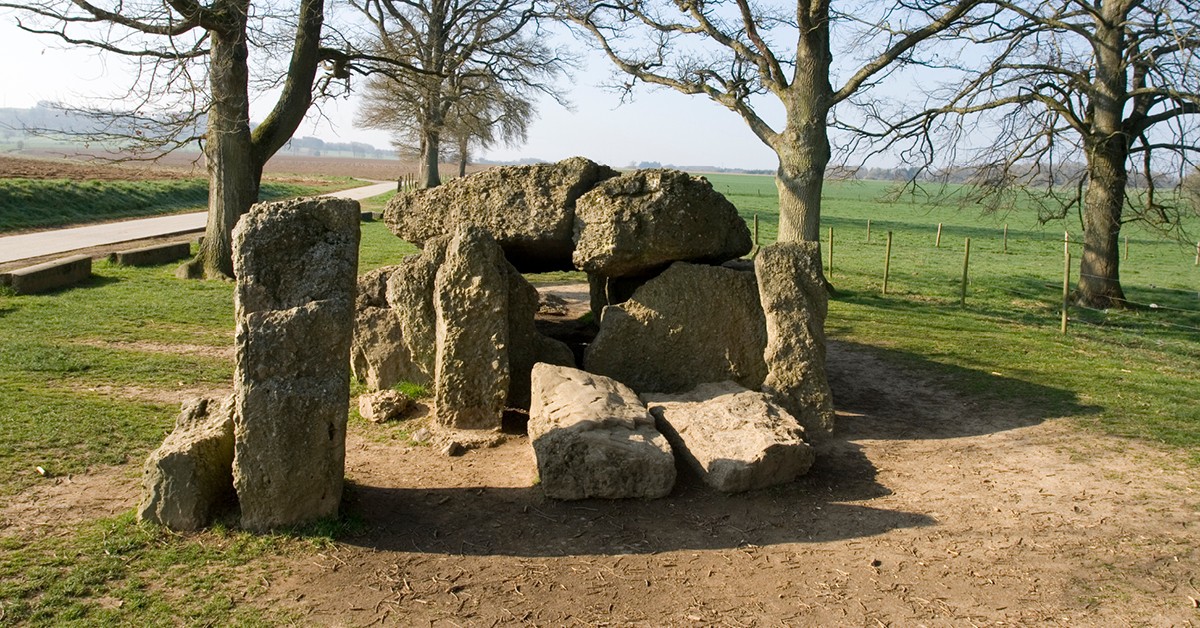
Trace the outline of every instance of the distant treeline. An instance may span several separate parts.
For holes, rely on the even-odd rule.
[[[108,115],[104,112],[82,112],[60,107],[52,103],[42,102],[32,108],[0,108],[0,139],[12,142],[35,136],[71,143],[80,142],[87,135],[111,135],[119,146],[121,136],[135,136],[146,128],[153,127],[156,121],[142,118],[143,125],[139,125],[139,118]],[[317,156],[350,156],[368,158],[394,159],[396,155],[392,149],[378,149],[372,145],[360,142],[329,142],[313,137],[301,137],[290,140],[281,151],[289,154]],[[204,119],[200,117],[179,130],[182,135],[201,135]]]

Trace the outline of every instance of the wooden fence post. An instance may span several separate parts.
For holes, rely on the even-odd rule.
[[[1007,252],[1008,230],[1008,225],[1009,224],[1005,223],[1003,233],[1003,252]]]
[[[1129,239],[1126,234],[1124,237],[1124,255],[1123,257],[1126,262],[1129,258]]]
[[[887,231],[887,242],[885,252],[885,260],[882,293],[886,295],[887,293],[890,265],[890,256],[893,236],[891,231]]]
[[[1195,264],[1196,266],[1200,266],[1200,241],[1198,241],[1197,244],[1197,251]]]
[[[828,231],[828,277],[832,279],[834,271],[834,247],[833,228],[829,226]]]
[[[871,226],[872,222],[869,217],[867,221],[866,234],[866,242],[870,244],[871,238]]]
[[[960,306],[965,306],[965,300],[967,292],[970,249],[970,239],[968,236],[965,240],[965,245],[963,266],[960,299]]]
[[[940,248],[940,243],[942,232],[942,227],[943,227],[942,223],[938,223],[936,239],[935,240],[935,248]]]
[[[754,245],[759,247],[759,218],[757,213],[755,213],[753,222],[754,236]]]
[[[1067,334],[1069,294],[1071,255],[1069,249],[1065,248],[1064,253],[1064,269],[1062,299],[1061,322],[1061,334]]]

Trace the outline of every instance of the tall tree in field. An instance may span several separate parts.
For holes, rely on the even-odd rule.
[[[208,218],[204,242],[196,259],[180,269],[188,277],[233,277],[231,232],[238,219],[257,200],[262,171],[266,162],[290,138],[312,103],[314,82],[321,58],[321,35],[324,18],[324,0],[302,0],[286,14],[270,14],[279,6],[247,0],[36,0],[20,3],[0,2],[0,8],[13,9],[22,30],[54,37],[68,45],[88,47],[134,61],[138,83],[130,89],[120,133],[145,138],[165,129],[156,146],[170,148],[200,139],[210,181]],[[283,42],[289,61],[281,76],[266,82],[282,90],[272,110],[253,131],[250,126],[251,47],[268,42],[272,34],[263,29],[274,18],[290,23],[290,42]],[[207,120],[203,137],[193,138],[187,133],[198,120]]]
[[[1139,220],[1166,231],[1179,230],[1181,213],[1191,209],[1178,193],[1159,191],[1161,178],[1177,180],[1194,170],[1200,109],[1200,3],[1184,0],[1022,0],[997,2],[1005,11],[991,22],[963,34],[976,48],[969,57],[984,61],[959,67],[962,78],[939,105],[898,125],[899,138],[914,138],[929,154],[938,130],[949,131],[949,142],[968,143],[971,135],[987,139],[967,148],[977,169],[979,190],[990,193],[1041,188],[1051,219],[1079,211],[1084,235],[1075,300],[1081,304],[1098,308],[1121,307],[1126,303],[1119,276],[1119,234],[1123,224]]]
[[[458,162],[458,176],[464,176],[474,150],[488,148],[497,144],[514,145],[526,140],[529,125],[536,115],[536,107],[529,97],[483,77],[477,77],[459,90],[459,96],[449,108],[439,134],[440,161]],[[426,136],[419,111],[421,99],[406,87],[401,78],[379,74],[367,81],[358,121],[359,125],[392,132],[392,142],[402,156],[419,158],[423,156]]]
[[[780,205],[779,240],[818,240],[823,177],[832,154],[828,132],[834,109],[902,65],[925,62],[916,56],[918,45],[972,19],[972,11],[987,2],[980,0],[909,0],[904,2],[866,3],[834,10],[829,0],[797,0],[794,5],[733,0],[561,0],[564,17],[586,31],[621,72],[628,76],[627,90],[639,82],[671,88],[683,93],[705,96],[739,115],[754,133],[778,158],[776,177]],[[832,84],[833,57],[831,47],[835,23],[849,36],[858,39],[856,66],[839,85]],[[759,112],[770,99],[783,106],[784,120],[774,126]]]
[[[421,154],[419,184],[424,188],[441,184],[438,169],[442,140],[454,113],[477,115],[467,110],[514,97],[527,101],[538,92],[560,99],[550,84],[570,63],[537,35],[538,0],[347,0],[367,17],[376,31],[372,48],[374,55],[407,64],[412,69],[388,72],[390,80],[380,78],[373,82],[373,90],[405,113],[411,137],[405,142],[416,145]],[[371,112],[365,112],[364,120],[371,120]]]

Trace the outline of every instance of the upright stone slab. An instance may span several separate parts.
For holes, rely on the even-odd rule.
[[[359,236],[359,203],[346,199],[311,198],[254,205],[234,229],[234,266],[238,281],[235,296],[236,335],[234,479],[245,528],[259,530],[296,525],[337,514],[343,488],[346,426],[349,402],[349,360],[355,302]]]
[[[767,372],[762,352],[766,342],[766,329],[753,274],[725,268],[678,262],[637,290],[631,299],[621,305],[604,307],[598,335],[585,352],[585,370],[613,378],[640,392],[679,392],[688,390],[701,383],[732,380],[752,390],[760,386]]]
[[[500,427],[510,382],[508,351],[509,339],[508,279],[502,265],[504,260],[502,251],[487,232],[475,227],[463,227],[458,230],[446,249],[444,261],[437,273],[434,288],[434,304],[436,319],[436,352],[434,385],[435,419],[444,426],[459,429],[488,429]]]
[[[154,522],[179,531],[196,530],[208,525],[221,509],[235,504],[232,469],[234,454],[233,398],[220,401],[206,398],[194,399],[184,404],[174,429],[145,462],[143,474],[144,498],[138,509],[138,520]]]
[[[803,439],[804,431],[795,418],[765,394],[748,390],[732,382],[702,384],[691,391],[674,395],[652,394],[642,396],[659,429],[667,438],[677,455],[689,464],[707,484],[722,492],[740,492],[789,482],[809,470],[814,460],[813,451]]]
[[[401,341],[407,357],[401,368],[401,378],[432,389],[436,370],[436,316],[434,296],[435,283],[437,274],[443,263],[450,236],[430,239],[420,254],[406,256],[387,280],[386,300],[393,316],[398,322]]]
[[[755,264],[762,307],[766,316],[767,344],[764,356],[769,371],[761,389],[771,394],[801,423],[810,437],[833,431],[834,415],[825,366],[826,354],[824,327],[828,304],[828,297],[822,270],[819,242],[783,242],[762,248],[756,258]]]
[[[654,420],[632,390],[614,380],[572,368],[538,363],[532,371],[532,400],[528,430],[539,473],[540,485],[547,496],[556,499],[613,498],[654,498],[666,496],[672,489],[677,475],[670,445],[654,426]]]

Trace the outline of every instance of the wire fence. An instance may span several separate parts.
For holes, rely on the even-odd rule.
[[[1162,243],[1135,242],[1132,248],[1127,236],[1120,244],[1123,272],[1146,260],[1153,261],[1153,271],[1125,273],[1143,279],[1151,277],[1151,283],[1122,280],[1125,296],[1112,299],[1125,307],[1101,309],[1075,303],[1074,298],[1080,278],[1078,259],[1084,243],[1068,233],[1031,235],[1027,232],[1011,232],[1006,224],[989,235],[988,229],[931,225],[925,237],[908,223],[895,233],[886,224],[867,219],[862,229],[827,227],[822,245],[826,276],[833,286],[845,285],[863,292],[877,291],[882,298],[902,298],[967,308],[1001,319],[1024,323],[1059,324],[1063,333],[1097,332],[1155,344],[1169,343],[1189,354],[1200,354],[1200,242],[1195,253]],[[970,232],[972,236],[951,237],[956,232]],[[1101,276],[1083,274],[1084,278],[1104,280]],[[1136,261],[1130,262],[1131,248]]]

